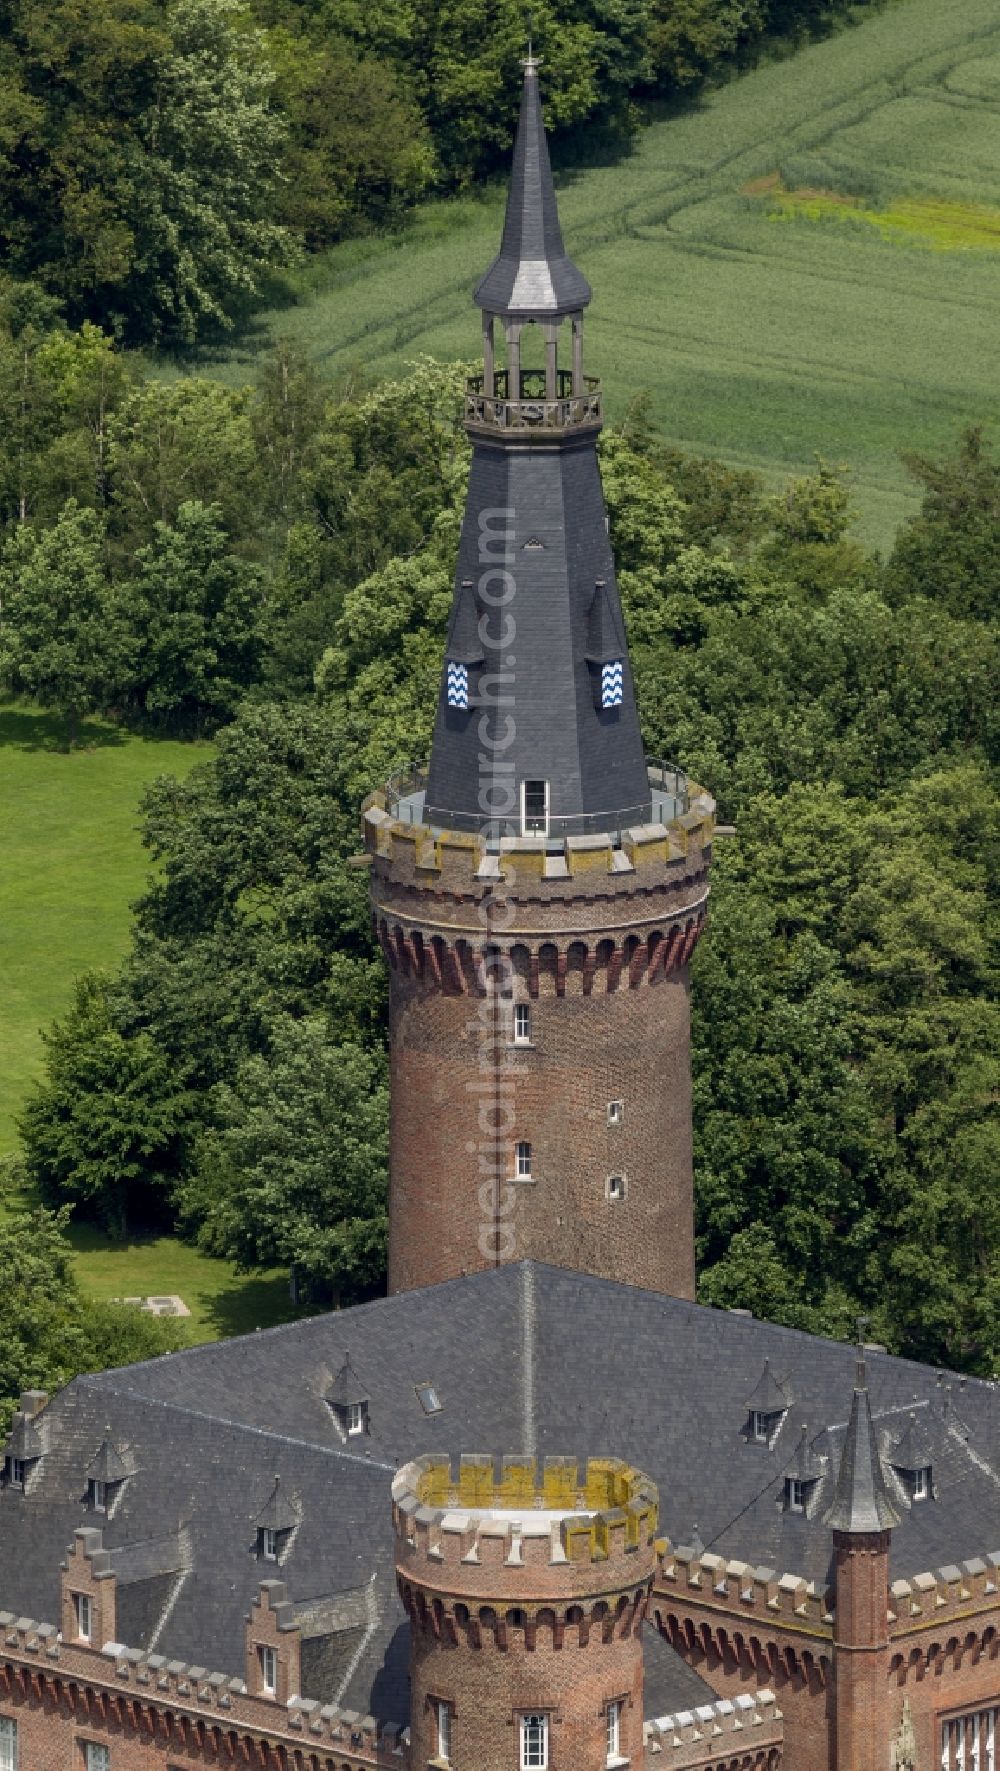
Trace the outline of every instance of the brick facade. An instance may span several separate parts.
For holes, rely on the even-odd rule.
[[[633,831],[620,851],[606,838],[567,839],[563,855],[548,855],[542,843],[520,838],[491,856],[479,840],[394,822],[377,794],[365,809],[375,926],[390,967],[391,1114],[390,1291],[426,1285],[504,1261],[533,1258],[685,1297],[693,1297],[694,1275],[688,961],[705,919],[713,803],[695,788],[691,812],[669,825]],[[516,1004],[531,1016],[527,1043],[514,1043]],[[518,1179],[517,1144],[530,1146],[530,1176]]]
[[[502,1484],[494,1491],[491,1459],[464,1459],[454,1476],[447,1462],[426,1458],[404,1467],[393,1486],[398,1581],[410,1621],[412,1761],[421,1766],[439,1760],[438,1709],[447,1704],[454,1765],[465,1771],[519,1771],[521,1718],[535,1713],[545,1719],[549,1771],[604,1771],[608,1763],[608,1705],[617,1705],[619,1736],[617,1757],[639,1765],[643,1755],[643,1665],[640,1633],[655,1568],[656,1490],[648,1480],[616,1460],[592,1461],[580,1472],[574,1459],[548,1458],[540,1486],[532,1463],[505,1459]]]

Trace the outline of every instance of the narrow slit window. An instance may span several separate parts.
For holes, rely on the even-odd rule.
[[[612,1767],[621,1757],[621,1713],[622,1705],[620,1699],[607,1704],[607,1764]]]
[[[467,665],[449,660],[447,666],[446,691],[447,706],[461,710],[469,710],[469,671]]]
[[[74,1606],[77,1638],[83,1642],[90,1642],[92,1635],[92,1605],[89,1595],[83,1594],[74,1594]]]
[[[261,1686],[262,1692],[266,1695],[275,1695],[277,1691],[277,1654],[275,1648],[267,1645],[261,1645],[258,1650]]]
[[[437,1707],[437,1756],[440,1761],[446,1764],[451,1762],[451,1709],[448,1703],[439,1700]]]
[[[604,663],[601,674],[601,709],[609,709],[621,706],[623,702],[624,684],[624,660],[618,659]]]
[[[522,834],[547,834],[549,822],[549,783],[544,780],[526,780],[522,785]]]
[[[626,1183],[624,1175],[611,1175],[607,1183],[607,1196],[610,1202],[621,1202],[626,1196]]]
[[[623,1122],[624,1116],[624,1103],[619,1100],[609,1102],[607,1113],[607,1122],[609,1126],[618,1126]]]
[[[518,1179],[530,1179],[532,1174],[532,1151],[530,1142],[519,1141],[516,1148],[516,1174]]]

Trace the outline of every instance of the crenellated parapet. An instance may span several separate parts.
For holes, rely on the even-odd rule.
[[[364,807],[364,835],[372,869],[372,914],[376,933],[391,969],[450,994],[484,995],[490,954],[507,954],[526,995],[603,994],[653,984],[687,965],[705,922],[715,803],[700,789],[692,787],[689,807],[668,822],[629,827],[616,841],[609,832],[566,837],[556,850],[540,835],[502,838],[493,846],[478,834],[431,827],[392,816],[385,791],[371,796]]]
[[[644,1724],[644,1745],[648,1766],[656,1760],[663,1771],[729,1771],[734,1764],[742,1771],[766,1771],[779,1762],[783,1740],[783,1717],[773,1692],[766,1688],[755,1693],[746,1692],[656,1718]]]
[[[530,1648],[536,1631],[545,1631],[561,1645],[566,1630],[583,1645],[592,1629],[606,1641],[608,1632],[628,1634],[640,1624],[654,1572],[658,1502],[654,1484],[620,1459],[594,1459],[581,1469],[574,1458],[547,1458],[540,1473],[533,1459],[503,1458],[498,1470],[490,1457],[466,1456],[453,1468],[446,1459],[424,1457],[402,1468],[392,1484],[398,1583],[412,1623],[436,1633],[504,1646],[508,1632],[519,1631]]]
[[[953,1666],[1000,1658],[1000,1550],[892,1582],[889,1593],[890,1673],[899,1680],[913,1672],[919,1680],[930,1669],[940,1670],[946,1661]]]
[[[704,1550],[699,1554],[685,1547],[673,1548],[667,1539],[658,1543],[657,1593],[682,1595],[701,1608],[761,1622],[767,1627],[789,1629],[832,1641],[833,1631],[832,1597],[829,1591],[795,1573],[775,1571],[762,1566],[754,1567],[739,1560],[728,1560]]]

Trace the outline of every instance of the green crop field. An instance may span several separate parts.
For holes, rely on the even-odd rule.
[[[150,865],[138,835],[137,812],[142,789],[159,773],[182,775],[209,754],[209,746],[140,738],[98,721],[87,721],[72,755],[62,750],[62,722],[34,707],[4,704],[0,712],[0,1155],[17,1147],[16,1116],[42,1060],[41,1032],[68,1003],[74,978],[85,969],[115,966],[127,946],[130,903],[140,894]],[[192,1332],[200,1337],[249,1329],[281,1319],[288,1311],[287,1284],[283,1276],[239,1277],[228,1263],[211,1260],[168,1238],[111,1246],[98,1232],[82,1227],[73,1231],[80,1281],[95,1297],[180,1293],[192,1311]],[[0,1210],[16,1202],[0,1196]]]
[[[915,501],[898,452],[945,449],[970,420],[1000,432],[1000,18],[995,0],[899,0],[854,28],[747,75],[644,131],[628,160],[562,177],[561,206],[567,243],[594,285],[587,368],[603,377],[612,416],[648,388],[662,433],[674,443],[756,468],[772,480],[811,465],[817,452],[852,469],[863,534],[884,544]],[[310,267],[300,303],[263,314],[250,336],[208,366],[228,380],[252,377],[255,354],[279,333],[298,340],[331,375],[359,366],[390,375],[419,353],[471,358],[479,341],[469,290],[494,251],[503,212],[499,188],[475,199],[427,207],[403,237],[347,243]],[[871,216],[845,226],[843,203],[781,202],[773,174],[785,189],[862,199]]]

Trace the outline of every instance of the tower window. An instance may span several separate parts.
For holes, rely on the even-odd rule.
[[[17,1724],[12,1718],[0,1717],[0,1771],[18,1771],[17,1750]]]
[[[77,1639],[83,1642],[90,1642],[92,1635],[92,1605],[90,1595],[82,1594],[74,1594],[74,1608]]]
[[[623,705],[624,671],[623,661],[619,659],[603,663],[601,675],[601,706],[603,710]]]
[[[607,1726],[607,1762],[609,1766],[615,1765],[621,1756],[621,1718],[622,1704],[619,1699],[608,1703],[606,1712]]]
[[[449,660],[447,665],[446,686],[446,699],[448,707],[469,710],[469,673],[467,664],[457,663]]]
[[[792,1477],[785,1480],[785,1498],[786,1510],[798,1513],[804,1513],[806,1508],[806,1495],[807,1485],[803,1480]]]
[[[924,1466],[914,1471],[913,1480],[912,1497],[914,1501],[923,1500],[931,1497],[931,1466]]]
[[[278,1669],[276,1649],[268,1645],[261,1645],[258,1649],[259,1667],[262,1693],[273,1697],[277,1691],[277,1675]]]
[[[548,833],[549,815],[549,783],[543,780],[527,780],[522,785],[522,834],[540,833],[544,835]]]
[[[531,1010],[528,1004],[520,1003],[515,1006],[514,1015],[514,1043],[520,1045],[526,1045],[531,1043]]]
[[[625,1177],[621,1175],[613,1175],[608,1178],[606,1190],[608,1201],[613,1202],[619,1202],[625,1200],[627,1188]]]
[[[451,1706],[447,1703],[440,1700],[437,1704],[437,1758],[444,1764],[450,1763],[451,1755]]]
[[[608,1102],[607,1115],[607,1122],[609,1126],[618,1126],[623,1122],[624,1116],[624,1103],[620,1100]]]
[[[521,1140],[516,1147],[516,1179],[530,1179],[532,1174],[532,1160],[531,1143]]]
[[[111,1771],[110,1747],[102,1743],[92,1742],[83,1742],[85,1771]]]
[[[546,1714],[533,1713],[522,1716],[520,1727],[520,1763],[521,1771],[547,1771],[548,1763],[548,1718]]]

